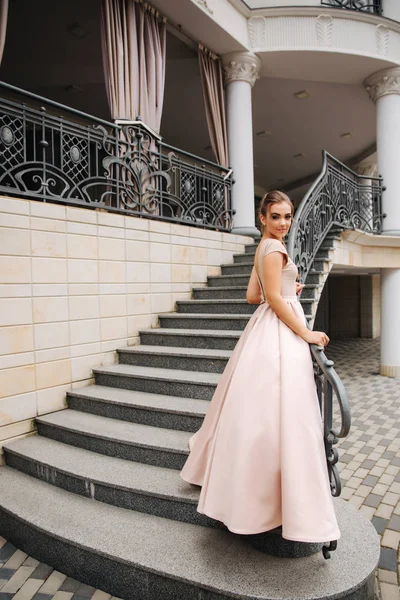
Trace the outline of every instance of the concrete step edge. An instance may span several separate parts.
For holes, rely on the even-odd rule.
[[[235,277],[240,277],[244,279],[247,278],[247,281],[249,277],[248,274],[239,274],[241,273],[234,275],[218,275],[208,276],[208,278],[209,280],[224,279]]]
[[[185,600],[210,593],[217,597],[266,600],[272,598],[279,600],[286,598],[335,598],[339,600],[354,597],[354,590],[366,598],[379,557],[379,541],[372,525],[344,500],[335,502],[344,541],[329,567],[329,574],[324,575],[322,590],[316,571],[321,569],[323,558],[317,555],[296,561],[271,557],[244,543],[243,536],[234,536],[228,532],[175,521],[108,505],[64,491],[5,466],[0,472],[0,522],[3,536],[29,554],[74,578],[123,598],[154,598],[173,597],[177,600]],[[360,539],[364,541],[362,553],[353,552]],[[349,559],[353,567],[349,571]]]
[[[248,303],[246,299],[232,299],[226,298],[228,299],[198,299],[178,300],[176,305],[186,305],[190,304],[192,305],[196,304],[201,305],[206,305],[211,304],[215,305],[227,303],[233,305],[238,304],[242,304],[247,305]],[[207,289],[213,289],[212,287]]]
[[[162,368],[158,367],[149,367],[121,364],[95,367],[93,370],[94,374],[98,374],[111,375],[132,378],[149,379],[162,381],[167,380],[174,382],[185,383],[192,383],[198,385],[203,385],[208,386],[217,384],[220,378],[220,374],[206,372],[183,370]]]
[[[206,410],[209,405],[208,401],[198,399],[175,396],[168,396],[147,392],[108,387],[95,384],[67,392],[67,397],[93,400],[93,401],[135,409],[146,410],[159,413],[164,413],[194,417],[204,417]]]
[[[118,354],[128,353],[129,354],[149,354],[187,358],[208,358],[216,360],[228,360],[232,352],[215,349],[211,349],[185,348],[185,352],[182,348],[169,346],[154,346],[141,344],[136,346],[131,346],[124,348],[119,348],[116,350]]]
[[[163,335],[180,336],[211,337],[223,337],[234,338],[239,337],[244,331],[234,330],[218,330],[208,329],[210,330],[202,329],[192,329],[186,328],[178,329],[170,328],[172,329],[164,328],[158,328],[142,330],[139,330],[139,334],[148,334]]]
[[[250,314],[246,315],[242,314],[226,313],[219,313],[215,314],[205,313],[163,313],[158,316],[163,318],[167,318],[192,319],[228,319],[244,319],[248,320],[251,316]]]
[[[4,445],[5,452],[33,462],[43,469],[42,474],[48,468],[53,469],[63,474],[76,477],[87,481],[91,484],[100,484],[111,488],[138,493],[142,495],[168,499],[175,502],[182,502],[196,505],[198,501],[199,490],[183,482],[176,470],[149,464],[129,461],[116,457],[101,455],[91,451],[59,442],[42,436],[33,436]]]
[[[150,449],[162,452],[172,452],[176,454],[187,455],[189,452],[188,441],[192,433],[123,421],[70,409],[38,417],[36,420],[38,424],[75,433],[87,437],[105,440],[126,445]]]
[[[220,291],[243,290],[247,290],[247,286],[219,286],[209,287],[205,286],[207,287],[200,287],[192,288],[192,291],[195,292],[207,290],[208,291]]]

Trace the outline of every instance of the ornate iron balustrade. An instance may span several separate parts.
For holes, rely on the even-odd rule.
[[[323,156],[323,170],[304,198],[296,212],[293,226],[289,234],[288,246],[289,253],[299,270],[300,280],[304,283],[312,266],[313,262],[320,247],[332,226],[338,226],[344,229],[357,229],[376,234],[381,233],[383,215],[381,207],[382,193],[382,179],[359,175],[344,165],[324,151]]]
[[[339,457],[337,448],[333,446],[338,443],[339,438],[345,438],[349,433],[351,425],[351,417],[349,401],[346,390],[342,382],[333,367],[334,363],[326,357],[321,347],[314,345],[310,346],[314,367],[314,374],[320,408],[323,420],[324,440],[325,449],[331,492],[334,497],[339,497],[341,493],[341,481],[337,465]],[[336,397],[340,414],[340,426],[337,430],[333,425],[333,397],[334,393]],[[336,549],[337,545],[337,541],[332,541],[329,546],[323,546],[322,550],[325,558],[330,558],[330,552]]]
[[[334,446],[339,440],[339,438],[344,438],[348,435],[351,425],[351,418],[349,401],[345,387],[334,369],[334,363],[326,357],[321,347],[314,345],[310,346],[313,359],[314,371],[318,397],[324,425],[324,437],[325,449],[332,495],[338,497],[341,492],[341,482],[338,470],[336,465],[338,461],[338,451]],[[333,393],[337,397],[341,421],[339,430],[333,427]]]
[[[382,9],[381,0],[321,0],[321,5],[333,8],[340,8],[370,13],[381,15],[382,13]]]
[[[229,231],[232,225],[231,195],[232,171],[168,145],[142,122],[112,123],[98,119],[1,82],[3,93],[0,105],[0,192],[12,196],[102,209],[134,215]],[[25,103],[29,97],[30,107]]]

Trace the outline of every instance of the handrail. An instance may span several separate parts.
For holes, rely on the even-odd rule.
[[[381,233],[383,216],[381,208],[382,192],[382,178],[363,176],[356,173],[325,151],[323,151],[323,164],[321,173],[306,194],[295,214],[294,222],[289,234],[288,245],[288,251],[299,270],[300,280],[304,283],[319,249],[330,229],[335,226],[345,229],[357,229],[377,234]]]
[[[222,172],[229,173],[230,169],[207,159],[201,158],[188,152],[178,148],[165,143],[162,143],[163,148],[167,149],[174,152],[178,152],[180,154],[189,158],[194,159],[200,162],[205,165],[209,165],[217,170]]]
[[[334,497],[338,497],[341,492],[341,482],[339,473],[337,468],[338,456],[338,451],[334,446],[338,441],[339,438],[343,438],[347,436],[350,430],[351,424],[351,416],[349,400],[346,390],[341,380],[335,370],[333,361],[329,360],[321,347],[311,344],[310,348],[314,364],[314,374],[316,382],[318,399],[323,417],[324,431],[324,440],[329,479],[331,488],[331,492]],[[340,412],[341,420],[340,428],[336,430],[333,426],[333,392],[337,399]]]
[[[164,143],[161,137],[140,120],[111,123],[0,81],[5,97],[0,98],[0,193],[18,197],[94,208],[224,231],[230,231],[234,212],[231,205],[232,170]],[[36,100],[30,105],[25,102],[26,98]]]
[[[127,121],[122,119],[118,119],[113,122],[109,122],[89,114],[46,98],[31,92],[4,82],[0,81],[0,87],[8,90],[11,92],[31,98],[39,102],[70,113],[97,123],[120,130],[125,126],[134,125],[140,125],[148,131],[153,136],[159,139],[166,150],[172,151],[203,163],[221,171],[228,173],[230,169],[219,164],[163,142],[162,137],[153,131],[139,118],[133,121]]]

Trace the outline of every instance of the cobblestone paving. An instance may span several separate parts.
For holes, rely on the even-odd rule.
[[[342,496],[371,519],[381,539],[381,557],[378,571],[376,593],[381,600],[400,600],[399,587],[399,568],[398,557],[400,534],[400,379],[391,379],[379,376],[379,340],[354,340],[332,341],[327,350],[327,354],[335,363],[335,368],[347,387],[352,409],[352,429],[347,439],[339,444],[340,468],[343,485]],[[0,600],[119,600],[106,593],[75,581],[30,557],[0,537]]]
[[[371,519],[381,539],[381,555],[378,572],[377,593],[383,600],[399,600],[399,559],[398,555],[400,538],[400,378],[387,378],[379,375],[379,340],[350,339],[352,340],[331,341],[325,353],[335,362],[335,368],[345,385],[350,399],[352,418],[352,426],[349,436],[339,444],[340,472],[343,485],[342,496]]]

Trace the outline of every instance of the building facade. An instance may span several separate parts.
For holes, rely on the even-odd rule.
[[[193,285],[202,286],[259,234],[256,215],[257,200],[269,189],[284,189],[299,207],[303,198],[315,203],[313,223],[336,202],[336,216],[321,225],[315,252],[332,224],[338,229],[326,256],[325,273],[311,317],[333,337],[381,337],[381,375],[400,377],[400,197],[400,6],[397,0],[291,0],[154,0],[148,10],[164,26],[165,55],[160,77],[165,79],[162,95],[155,103],[159,110],[159,126],[144,113],[129,116],[113,112],[104,54],[101,1],[54,3],[49,1],[10,3],[3,15],[0,29],[5,32],[2,63],[1,184],[1,357],[0,443],[33,432],[33,417],[64,408],[66,391],[89,383],[93,366],[114,362],[116,348],[137,343],[139,329],[157,326],[157,313],[173,311],[176,300],[189,299]],[[219,131],[205,102],[205,90],[198,48],[221,64],[224,80],[226,142],[213,141],[213,128]],[[126,180],[145,200],[139,209],[132,199],[114,205],[115,190],[127,189]],[[133,160],[130,153],[138,150],[138,131],[147,144]],[[133,143],[125,128],[135,117],[135,138]],[[329,186],[328,200],[321,209],[322,186]],[[129,156],[129,176],[120,166]],[[337,161],[321,160],[323,150]],[[42,175],[29,171],[40,162]],[[349,199],[354,192],[356,204],[349,210]],[[225,142],[226,165],[220,152]],[[343,218],[342,209],[354,216]],[[190,204],[189,216],[182,200]],[[179,170],[179,182],[171,176]]]

